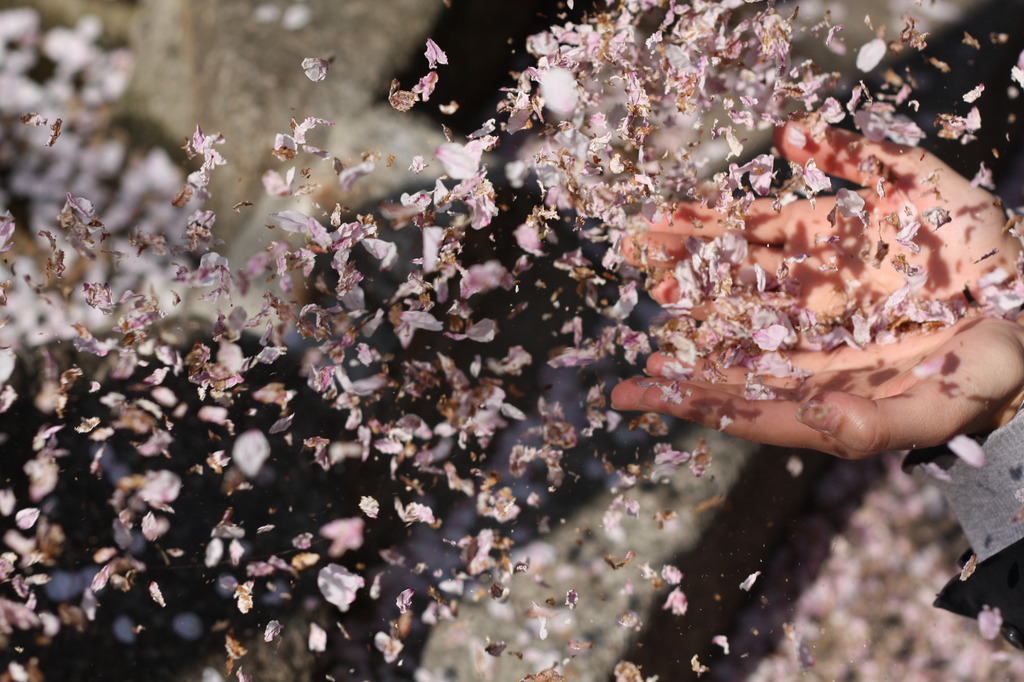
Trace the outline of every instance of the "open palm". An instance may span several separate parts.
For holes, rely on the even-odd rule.
[[[865,310],[883,302],[905,284],[907,270],[919,266],[927,276],[917,293],[930,298],[947,299],[959,296],[967,289],[978,298],[977,280],[998,267],[1012,274],[1021,247],[1015,237],[1002,229],[1007,219],[994,195],[975,186],[927,151],[886,142],[876,143],[854,133],[830,128],[817,142],[792,123],[776,132],[776,145],[784,157],[803,166],[812,158],[821,171],[865,186],[838,206],[835,196],[795,201],[775,210],[773,198],[755,199],[745,220],[744,235],[749,243],[749,265],[757,264],[772,274],[785,258],[806,253],[807,259],[789,264],[790,275],[801,285],[796,304],[819,313],[839,314],[851,306]],[[626,257],[637,266],[671,267],[677,259],[689,257],[685,242],[689,237],[712,238],[725,232],[719,211],[693,203],[683,203],[669,220],[652,225],[648,233],[623,245]],[[664,305],[679,298],[674,278],[668,277],[653,285],[651,294]],[[855,212],[843,209],[857,203],[857,196],[865,203]]]
[[[856,459],[884,451],[918,448],[944,443],[957,434],[985,433],[1007,422],[1024,397],[1024,327],[1006,320],[975,316],[938,331],[905,335],[897,344],[870,345],[863,350],[845,346],[828,351],[798,349],[787,354],[794,366],[811,374],[805,379],[760,378],[773,394],[765,400],[747,398],[748,369],[736,367],[705,373],[699,358],[689,381],[667,378],[666,364],[680,359],[658,353],[648,359],[648,377],[626,380],[613,389],[612,400],[617,409],[656,411],[696,421],[751,440],[778,445],[809,448]],[[853,133],[831,129],[816,143],[791,125],[778,132],[775,142],[784,156],[803,166],[812,157],[820,170],[867,186],[856,194],[865,202],[859,213],[843,216],[836,203],[850,201],[849,196],[796,201],[776,211],[770,199],[755,200],[747,217],[745,235],[751,245],[749,261],[772,273],[785,257],[804,252],[808,258],[789,269],[800,285],[796,303],[817,313],[836,314],[856,308],[868,310],[905,286],[907,268],[922,267],[928,272],[916,293],[932,298],[951,299],[968,290],[979,298],[978,279],[998,267],[1014,273],[1021,246],[1004,228],[1005,217],[993,195],[972,185],[928,152],[888,143],[875,143]],[[627,259],[656,271],[688,256],[685,240],[718,236],[724,231],[717,210],[684,204],[673,215],[624,247]],[[679,297],[674,278],[667,277],[651,287],[656,300],[668,305]],[[914,219],[922,223],[911,241],[905,227]]]

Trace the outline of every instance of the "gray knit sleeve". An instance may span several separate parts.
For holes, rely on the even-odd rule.
[[[979,469],[948,453],[933,459],[932,463],[942,469],[950,480],[932,479],[942,490],[979,561],[983,561],[1024,536],[1024,521],[1014,521],[1024,504],[1024,412],[1019,412],[1010,422],[991,433],[983,444],[986,462]]]

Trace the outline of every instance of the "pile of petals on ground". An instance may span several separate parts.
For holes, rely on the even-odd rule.
[[[786,633],[777,651],[745,669],[749,680],[863,680],[892,679],[928,681],[943,680],[1016,679],[1024,675],[1024,659],[996,633],[980,633],[979,622],[934,609],[932,601],[948,580],[960,572],[955,560],[963,544],[937,489],[906,475],[900,468],[900,458],[888,458],[886,473],[872,488],[834,543],[818,574],[794,604],[787,604]],[[741,653],[743,647],[734,641],[733,653]],[[723,663],[725,676],[733,667]]]

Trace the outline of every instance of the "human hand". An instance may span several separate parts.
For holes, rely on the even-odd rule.
[[[838,315],[849,309],[870,310],[901,288],[915,265],[924,269],[927,278],[915,292],[921,297],[946,300],[961,296],[966,288],[980,301],[979,278],[999,267],[1013,274],[1020,251],[1019,241],[1004,228],[1007,219],[994,195],[970,183],[929,152],[888,142],[877,143],[851,132],[827,127],[818,141],[801,125],[792,123],[776,130],[775,143],[782,156],[803,166],[813,158],[819,171],[861,184],[865,189],[848,193],[837,208],[836,196],[818,196],[814,201],[799,200],[775,210],[773,198],[758,198],[750,205],[743,234],[749,243],[748,265],[759,264],[768,273],[775,273],[785,258],[807,253],[805,261],[788,263],[790,277],[801,284],[795,304],[819,314]],[[693,203],[681,203],[671,218],[652,225],[649,231],[623,243],[624,254],[629,261],[656,274],[690,254],[685,245],[688,237],[713,238],[725,232],[720,211]],[[672,303],[680,296],[675,278],[665,276],[651,288],[651,295],[662,304]],[[864,205],[854,216],[843,212],[860,202]]]
[[[744,438],[775,445],[810,448],[854,459],[886,451],[938,445],[961,433],[984,433],[1009,421],[1024,396],[1024,328],[1001,319],[973,318],[931,333],[907,334],[897,343],[858,349],[846,346],[827,351],[797,350],[786,354],[796,369],[811,373],[807,379],[759,377],[774,395],[765,401],[747,398],[749,368],[709,368],[713,362],[697,359],[691,363],[665,354],[654,354],[646,365],[651,378],[625,380],[611,394],[615,408],[660,412],[696,421]],[[928,271],[916,294],[932,298],[955,298],[967,288],[979,299],[978,279],[998,267],[1014,273],[1020,249],[1018,240],[1004,231],[1005,217],[994,196],[971,184],[929,153],[889,143],[873,143],[856,134],[830,129],[819,143],[799,140],[804,131],[791,125],[779,131],[775,142],[784,156],[803,165],[812,157],[820,170],[871,187],[858,192],[868,225],[858,216],[835,215],[835,227],[828,221],[838,199],[829,197],[797,201],[775,211],[772,199],[758,199],[751,205],[744,235],[751,244],[748,260],[772,273],[787,255],[808,253],[804,262],[790,264],[790,275],[801,284],[795,304],[820,314],[839,315],[852,309],[870,310],[907,284],[907,267],[921,266]],[[623,248],[631,263],[657,269],[672,267],[674,259],[688,257],[687,237],[717,237],[725,231],[717,211],[690,203]],[[919,219],[936,207],[946,210],[950,221],[937,227],[923,223],[912,242],[905,231],[889,253],[900,256],[893,265],[878,250],[878,242],[893,243],[912,218]],[[671,304],[678,296],[675,278],[667,277],[655,284],[651,292],[660,303]],[[671,375],[693,370],[692,380],[666,378],[666,364],[678,363]],[[714,312],[713,302],[695,312],[700,317]]]
[[[775,393],[774,399],[750,400],[745,397],[747,368],[735,367],[717,370],[717,380],[675,380],[662,377],[667,362],[679,362],[675,357],[653,354],[646,365],[651,377],[630,379],[615,386],[611,396],[615,409],[659,412],[718,428],[729,434],[766,444],[813,449],[846,458],[861,458],[887,451],[921,448],[947,443],[954,435],[988,432],[1010,420],[1024,397],[1024,328],[1011,321],[976,316],[935,332],[906,335],[898,344],[872,345],[863,350],[843,345],[830,351],[797,350],[787,354],[795,366],[813,373],[806,380],[761,378]]]

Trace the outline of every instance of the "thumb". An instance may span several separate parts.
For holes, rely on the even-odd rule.
[[[812,400],[799,407],[796,413],[797,421],[824,434],[832,436],[836,433],[842,421],[843,415],[841,409],[837,405],[819,400]]]
[[[843,392],[829,392],[818,395],[798,408],[795,417],[801,423],[825,435],[831,443],[836,454],[844,458],[859,459],[884,452],[928,446],[942,442],[946,430],[940,427],[947,413],[926,396],[916,395],[909,392],[890,397],[874,400]]]

